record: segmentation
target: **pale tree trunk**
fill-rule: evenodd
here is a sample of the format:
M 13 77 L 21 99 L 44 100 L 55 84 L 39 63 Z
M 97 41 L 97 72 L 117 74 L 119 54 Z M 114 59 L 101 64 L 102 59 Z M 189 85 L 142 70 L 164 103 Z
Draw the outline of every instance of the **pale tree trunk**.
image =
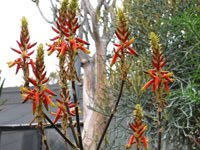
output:
M 104 103 L 103 98 L 104 100 L 104 94 L 102 88 L 104 88 L 104 82 L 106 79 L 105 71 L 106 73 L 106 55 L 107 47 L 109 40 L 105 35 L 107 23 L 104 24 L 102 33 L 100 33 L 100 26 L 98 23 L 98 14 L 102 6 L 107 9 L 108 13 L 115 4 L 114 0 L 110 6 L 105 0 L 98 0 L 98 3 L 96 9 L 92 7 L 89 0 L 82 0 L 82 8 L 84 11 L 84 22 L 85 32 L 90 33 L 90 35 L 95 42 L 96 52 L 93 57 L 89 57 L 89 56 L 79 52 L 79 55 L 83 64 L 84 73 L 83 88 L 83 104 L 84 108 L 83 110 L 84 115 L 83 120 L 84 124 L 83 131 L 83 140 L 84 148 L 88 150 L 92 150 L 96 149 L 96 145 L 100 138 L 105 126 L 105 120 L 106 120 L 105 116 L 88 108 L 88 106 L 94 107 L 94 103 L 97 103 L 98 105 L 103 107 Z M 109 29 L 110 34 L 111 33 L 112 29 Z M 90 20 L 88 19 L 88 15 L 90 16 Z M 110 15 L 113 17 L 113 14 Z
M 88 108 L 88 106 L 94 107 L 94 98 L 96 103 L 102 107 L 103 103 L 102 99 L 104 99 L 104 95 L 101 90 L 103 88 L 103 84 L 105 79 L 105 54 L 107 45 L 105 42 L 105 46 L 103 43 L 99 49 L 98 54 L 97 53 L 92 57 L 83 58 L 80 53 L 82 63 L 83 63 L 84 74 L 83 87 L 83 109 L 84 113 L 83 120 L 84 124 L 83 131 L 83 138 L 84 148 L 90 150 L 94 150 L 96 147 L 96 143 L 97 143 L 104 128 L 105 124 L 106 123 L 101 123 L 106 119 L 103 115 Z

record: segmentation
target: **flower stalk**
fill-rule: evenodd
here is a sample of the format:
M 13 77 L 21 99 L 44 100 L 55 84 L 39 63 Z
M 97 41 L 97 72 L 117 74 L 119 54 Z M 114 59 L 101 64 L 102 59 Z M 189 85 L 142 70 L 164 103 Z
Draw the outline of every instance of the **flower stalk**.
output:
M 59 73 L 60 83 L 59 81 L 60 89 L 60 95 L 61 99 L 57 105 L 60 105 L 57 107 L 59 107 L 55 116 L 56 116 L 54 123 L 55 123 L 60 119 L 62 119 L 62 129 L 65 136 L 67 136 L 68 119 L 69 121 L 69 125 L 71 129 L 76 145 L 79 147 L 79 144 L 73 122 L 72 117 L 68 103 L 70 99 L 68 85 L 69 75 L 67 75 L 67 66 L 65 65 L 66 63 L 67 52 L 69 49 L 68 44 L 65 40 L 66 37 L 67 39 L 69 35 L 68 31 L 69 31 L 67 27 L 66 26 L 67 15 L 68 7 L 69 3 L 68 0 L 64 0 L 61 5 L 61 7 L 59 11 L 59 15 L 57 19 L 56 25 L 58 25 L 54 28 L 53 26 L 52 29 L 56 34 L 59 34 L 57 36 L 51 39 L 51 40 L 55 42 L 52 45 L 48 44 L 46 45 L 50 47 L 49 48 L 48 55 L 50 56 L 53 52 L 57 52 L 58 53 L 57 55 L 59 59 Z M 61 112 L 61 108 L 63 108 L 62 110 Z M 51 113 L 51 114 L 55 115 L 52 113 Z M 67 148 L 67 143 L 66 146 Z
M 50 105 L 55 108 L 55 104 L 52 102 L 51 97 L 56 95 L 55 94 L 55 93 L 48 89 L 46 84 L 45 86 L 45 84 L 48 80 L 48 78 L 46 78 L 46 75 L 44 63 L 44 53 L 43 46 L 44 45 L 40 44 L 37 50 L 36 60 L 33 66 L 32 67 L 33 72 L 35 76 L 35 80 L 34 78 L 27 77 L 32 85 L 33 83 L 34 88 L 30 90 L 25 87 L 21 87 L 22 95 L 22 96 L 24 99 L 23 103 L 27 102 L 28 100 L 32 101 L 32 111 L 35 116 L 31 122 L 29 123 L 32 124 L 36 119 L 38 123 L 37 128 L 39 128 L 41 132 L 42 138 L 43 143 L 45 147 L 45 150 L 49 150 L 49 147 L 47 143 L 46 137 L 44 133 L 44 130 L 43 121 L 45 121 L 43 106 L 45 107 L 48 112 L 49 108 L 48 105 Z
M 122 95 L 124 85 L 126 80 L 127 80 L 127 76 L 129 68 L 129 64 L 127 60 L 126 62 L 126 55 L 133 55 L 138 56 L 138 55 L 134 49 L 129 46 L 134 42 L 135 38 L 130 38 L 132 39 L 128 40 L 130 33 L 128 30 L 128 25 L 125 12 L 123 10 L 119 9 L 118 10 L 117 19 L 118 17 L 117 25 L 117 29 L 115 33 L 119 41 L 119 44 L 115 43 L 113 44 L 118 48 L 114 48 L 114 54 L 110 65 L 111 67 L 116 63 L 118 58 L 120 58 L 120 62 L 121 78 L 121 85 L 119 94 L 116 102 L 113 109 L 112 110 L 109 118 L 105 126 L 105 128 L 102 134 L 99 142 L 97 146 L 97 150 L 99 150 L 103 141 L 104 137 L 109 126 L 114 115 L 117 110 L 118 105 L 121 97 Z
M 49 50 L 48 55 L 51 55 L 54 51 L 58 52 L 59 64 L 60 71 L 59 69 L 60 85 L 61 91 L 60 95 L 62 99 L 62 103 L 65 104 L 65 108 L 61 111 L 64 113 L 64 110 L 68 116 L 66 120 L 66 117 L 62 117 L 63 119 L 63 130 L 66 131 L 64 128 L 67 128 L 67 120 L 69 119 L 70 126 L 77 146 L 82 150 L 83 148 L 81 133 L 80 125 L 79 112 L 79 103 L 77 99 L 75 87 L 75 80 L 79 80 L 78 76 L 77 76 L 75 64 L 75 59 L 77 52 L 78 48 L 79 49 L 86 53 L 90 53 L 90 51 L 85 48 L 84 45 L 88 45 L 88 42 L 87 42 L 80 38 L 76 36 L 76 32 L 77 30 L 80 26 L 80 24 L 78 24 L 77 12 L 78 6 L 78 1 L 76 0 L 72 0 L 69 2 L 65 0 L 62 3 L 59 13 L 58 20 L 56 23 L 57 27 L 56 28 L 52 27 L 53 31 L 56 32 L 57 36 L 51 39 L 51 40 L 55 42 L 51 45 L 47 44 L 49 46 Z M 75 132 L 70 110 L 68 104 L 70 99 L 68 87 L 68 81 L 72 81 L 72 90 L 75 110 L 73 114 L 74 115 L 76 116 L 77 134 L 77 136 Z M 56 114 L 60 114 L 61 110 L 59 110 Z M 61 106 L 63 104 L 57 104 Z M 59 117 L 55 118 L 59 120 Z M 58 108 L 61 109 L 61 107 Z M 78 135 L 78 141 L 77 138 Z
M 29 86 L 29 82 L 30 82 L 28 78 L 29 76 L 29 67 L 30 65 L 34 65 L 34 63 L 32 59 L 30 59 L 30 57 L 34 52 L 35 51 L 31 51 L 29 52 L 30 49 L 34 47 L 37 43 L 33 43 L 32 45 L 29 41 L 30 41 L 30 39 L 28 27 L 28 23 L 26 18 L 24 17 L 22 17 L 21 22 L 21 28 L 20 41 L 17 41 L 17 43 L 19 47 L 19 49 L 11 48 L 13 51 L 20 55 L 17 59 L 12 62 L 13 61 L 11 61 L 7 63 L 10 68 L 16 65 L 16 74 L 18 73 L 20 69 L 23 71 L 24 85 L 25 88 L 30 89 Z
M 150 34 L 150 38 L 151 42 L 150 42 L 153 53 L 152 58 L 153 56 L 152 64 L 154 67 L 154 68 L 144 72 L 149 75 L 152 79 L 141 89 L 144 91 L 149 87 L 152 85 L 152 91 L 156 101 L 157 101 L 158 105 L 157 109 L 158 113 L 158 150 L 161 150 L 162 144 L 162 112 L 166 105 L 168 104 L 166 99 L 164 98 L 163 94 L 164 88 L 168 96 L 169 94 L 169 89 L 168 85 L 169 83 L 174 81 L 174 78 L 170 78 L 173 74 L 172 72 L 164 71 L 163 69 L 167 61 L 167 60 L 164 59 L 164 55 L 161 49 L 161 44 L 158 43 L 159 39 L 159 38 L 155 33 L 151 32 Z

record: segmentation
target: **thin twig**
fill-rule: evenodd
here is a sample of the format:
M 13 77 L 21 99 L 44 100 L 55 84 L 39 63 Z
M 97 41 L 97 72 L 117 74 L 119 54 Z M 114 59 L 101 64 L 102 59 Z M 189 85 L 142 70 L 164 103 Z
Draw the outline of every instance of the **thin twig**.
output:
M 83 146 L 81 133 L 80 122 L 79 116 L 78 103 L 76 92 L 75 85 L 75 81 L 72 81 L 72 88 L 74 100 L 75 106 L 76 118 L 77 130 L 78 134 L 79 144 L 80 150 L 83 150 Z
M 36 5 L 43 19 L 48 23 L 53 24 L 54 22 L 47 19 L 44 15 L 39 5 L 40 4 Z
M 78 149 L 68 138 L 64 136 L 64 135 L 58 128 L 51 120 L 44 112 L 44 116 L 47 120 L 53 127 L 61 136 L 70 146 L 76 149 Z
M 117 109 L 119 102 L 119 101 L 121 97 L 124 85 L 125 81 L 126 80 L 122 80 L 120 92 L 118 96 L 118 98 L 115 105 L 113 110 L 112 111 L 110 115 L 109 120 L 108 120 L 102 135 L 98 144 L 97 149 L 98 150 L 99 150 L 103 141 L 105 135 L 108 128 L 115 113 Z

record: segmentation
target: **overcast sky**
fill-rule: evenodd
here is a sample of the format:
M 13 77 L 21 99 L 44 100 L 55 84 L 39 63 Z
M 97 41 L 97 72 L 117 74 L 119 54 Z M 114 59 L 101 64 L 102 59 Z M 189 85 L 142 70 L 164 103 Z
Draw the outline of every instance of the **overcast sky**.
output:
M 1 50 L 0 61 L 0 70 L 2 70 L 1 77 L 6 79 L 4 87 L 11 87 L 23 85 L 23 78 L 22 70 L 19 71 L 17 75 L 15 74 L 16 70 L 16 66 L 12 67 L 13 68 L 8 68 L 7 61 L 13 61 L 19 57 L 18 54 L 11 50 L 11 47 L 19 50 L 16 40 L 19 40 L 20 36 L 21 26 L 21 19 L 24 15 L 27 19 L 29 24 L 29 28 L 30 40 L 31 43 L 38 42 L 38 44 L 34 48 L 35 51 L 40 42 L 44 44 L 46 50 L 47 50 L 45 43 L 53 43 L 49 39 L 53 38 L 57 34 L 52 31 L 50 24 L 46 22 L 41 16 L 35 4 L 32 0 L 2 0 L 0 7 L 0 17 L 1 21 L 0 26 L 0 43 L 1 47 L 0 52 Z M 58 59 L 56 58 L 56 54 L 52 54 L 51 56 L 45 56 L 45 63 L 48 76 L 49 73 L 57 70 Z M 52 13 L 49 0 L 41 0 L 40 3 L 41 9 L 46 17 L 50 20 L 52 20 Z M 90 50 L 95 49 L 93 43 L 89 43 L 91 44 Z M 32 56 L 35 60 L 36 51 Z M 95 1 L 91 0 L 95 8 Z M 121 4 L 118 0 L 118 7 Z M 91 55 L 95 52 L 93 50 L 91 54 Z M 45 50 L 45 54 L 48 53 Z M 0 82 L 2 82 L 2 78 Z
M 16 75 L 15 76 L 16 66 L 9 68 L 8 69 L 7 63 L 8 61 L 12 61 L 16 59 L 19 55 L 11 50 L 10 48 L 12 47 L 18 49 L 18 44 L 17 46 L 16 40 L 19 40 L 21 27 L 21 19 L 24 15 L 27 19 L 29 24 L 30 42 L 32 43 L 36 42 L 45 44 L 45 43 L 49 42 L 50 43 L 49 39 L 56 35 L 55 34 L 51 29 L 51 25 L 45 22 L 42 18 L 37 8 L 34 3 L 30 0 L 3 0 L 1 1 L 0 10 L 0 17 L 1 21 L 0 26 L 0 41 L 1 45 L 0 66 L 1 71 L 2 69 L 1 77 L 6 79 L 4 86 L 5 87 L 9 87 L 22 85 L 23 81 L 22 76 L 22 71 L 21 71 Z M 49 73 L 53 71 L 55 71 L 57 62 L 57 60 L 53 54 L 52 56 L 48 56 L 45 61 L 46 66 Z M 47 17 L 51 19 L 52 17 L 52 13 L 50 9 L 50 4 L 48 0 L 44 0 L 46 4 L 41 3 L 42 10 L 46 10 L 44 12 Z M 38 44 L 35 46 L 35 50 L 37 48 Z M 35 56 L 36 52 L 35 53 L 31 56 Z

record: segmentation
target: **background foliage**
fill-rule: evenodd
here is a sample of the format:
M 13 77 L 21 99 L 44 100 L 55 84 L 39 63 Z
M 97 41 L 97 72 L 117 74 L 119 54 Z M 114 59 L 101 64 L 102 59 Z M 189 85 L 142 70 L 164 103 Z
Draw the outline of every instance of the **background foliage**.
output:
M 157 135 L 157 118 L 156 103 L 150 104 L 153 98 L 150 89 L 145 92 L 140 91 L 142 87 L 149 78 L 142 72 L 151 68 L 151 54 L 148 36 L 151 31 L 157 33 L 160 37 L 160 43 L 162 43 L 162 49 L 168 61 L 166 70 L 173 71 L 175 80 L 176 80 L 171 86 L 171 96 L 167 97 L 168 103 L 169 103 L 163 114 L 163 149 L 176 150 L 194 150 L 200 148 L 200 141 L 199 137 L 200 133 L 200 120 L 199 116 L 200 112 L 199 86 L 200 76 L 200 68 L 199 64 L 200 60 L 200 2 L 197 0 L 160 0 L 156 1 L 144 0 L 127 0 L 122 3 L 126 9 L 132 36 L 136 38 L 135 42 L 133 46 L 140 56 L 134 60 L 130 59 L 132 65 L 129 76 L 130 82 L 127 82 L 118 108 L 117 113 L 108 133 L 105 145 L 106 149 L 123 149 L 125 144 L 127 144 L 132 132 L 128 125 L 128 124 L 133 118 L 133 112 L 135 104 L 139 103 L 143 106 L 144 112 L 144 121 L 149 126 L 146 134 L 150 142 L 149 149 L 156 149 Z M 106 83 L 105 92 L 104 108 L 96 106 L 95 110 L 102 113 L 106 116 L 109 116 L 111 110 L 114 102 L 118 94 L 120 86 L 120 77 L 117 65 L 116 68 L 108 70 L 107 75 L 108 79 Z

